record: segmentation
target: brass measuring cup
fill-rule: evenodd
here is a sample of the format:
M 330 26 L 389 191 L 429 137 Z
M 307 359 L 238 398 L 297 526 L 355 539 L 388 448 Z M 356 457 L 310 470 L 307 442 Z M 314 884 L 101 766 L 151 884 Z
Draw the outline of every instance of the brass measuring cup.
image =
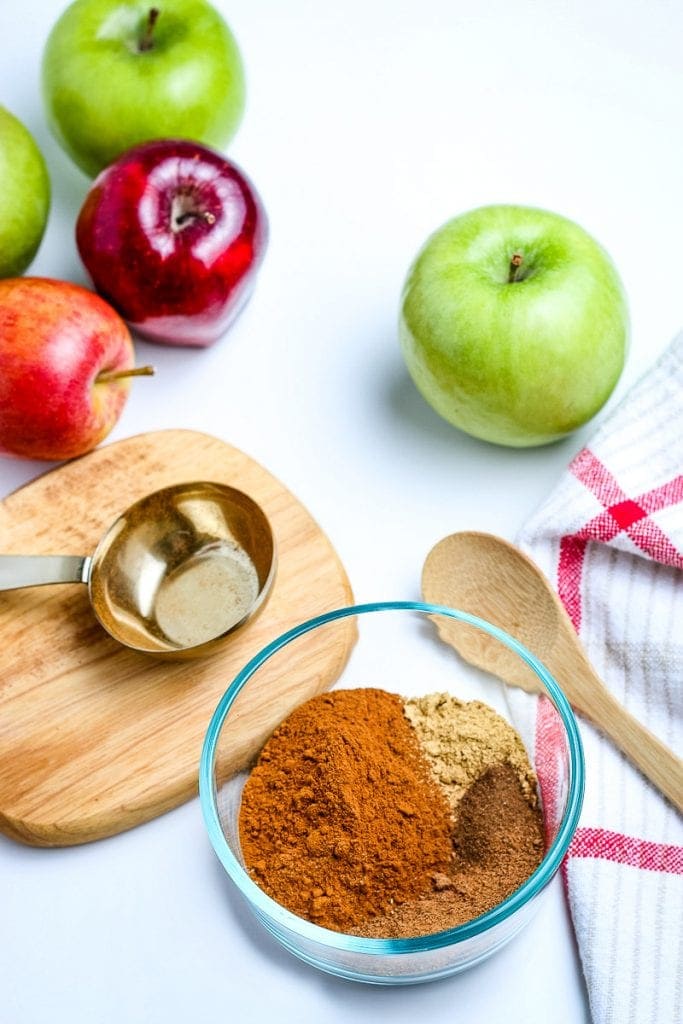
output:
M 224 484 L 203 481 L 178 484 L 152 493 L 133 504 L 114 521 L 90 556 L 52 555 L 0 555 L 0 591 L 47 584 L 78 582 L 88 585 L 91 606 L 99 622 L 110 635 L 127 648 L 164 657 L 190 658 L 207 654 L 256 615 L 269 595 L 276 573 L 275 541 L 268 519 L 259 505 L 245 493 Z

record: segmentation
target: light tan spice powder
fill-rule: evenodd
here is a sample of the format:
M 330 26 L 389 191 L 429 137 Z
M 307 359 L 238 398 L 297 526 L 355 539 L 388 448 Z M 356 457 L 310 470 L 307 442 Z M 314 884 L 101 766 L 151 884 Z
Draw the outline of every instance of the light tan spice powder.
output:
M 446 693 L 435 693 L 407 700 L 404 705 L 404 713 L 415 730 L 437 781 L 443 788 L 451 808 L 455 810 L 466 791 L 487 769 L 495 765 L 508 764 L 516 774 L 523 793 L 532 808 L 537 805 L 537 782 L 522 741 L 514 728 L 491 707 L 479 701 L 464 702 Z

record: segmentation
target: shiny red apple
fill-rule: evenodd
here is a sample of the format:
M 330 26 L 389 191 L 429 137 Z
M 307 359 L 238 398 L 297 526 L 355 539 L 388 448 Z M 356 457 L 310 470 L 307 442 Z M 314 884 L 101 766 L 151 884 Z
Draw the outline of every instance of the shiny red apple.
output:
M 128 394 L 131 376 L 152 371 L 149 367 L 133 369 L 133 347 L 129 331 L 117 313 L 97 295 L 81 287 L 57 280 L 26 277 L 0 280 L 0 452 L 37 459 L 58 460 L 74 457 L 92 449 L 108 434 L 120 416 Z
M 249 298 L 267 243 L 267 218 L 260 198 L 244 174 L 220 154 L 197 143 L 183 140 L 152 141 L 130 150 L 101 173 L 91 187 L 77 220 L 76 240 L 83 261 L 98 291 L 112 304 L 136 331 L 153 341 L 206 347 L 223 335 Z

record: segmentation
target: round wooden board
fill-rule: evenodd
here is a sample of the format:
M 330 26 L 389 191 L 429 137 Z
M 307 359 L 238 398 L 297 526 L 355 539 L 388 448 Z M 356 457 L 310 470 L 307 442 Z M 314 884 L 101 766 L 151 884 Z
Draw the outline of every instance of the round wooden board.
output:
M 148 492 L 183 481 L 212 480 L 241 488 L 262 505 L 272 524 L 278 549 L 278 573 L 271 597 L 261 614 L 215 654 L 203 660 L 178 662 L 156 660 L 122 648 L 99 627 L 91 611 L 86 586 L 71 584 L 0 593 L 0 831 L 32 846 L 65 846 L 109 836 L 153 818 L 195 795 L 202 741 L 213 709 L 238 670 L 265 644 L 295 624 L 324 611 L 353 603 L 351 587 L 333 547 L 306 510 L 274 477 L 247 456 L 216 438 L 186 430 L 168 430 L 138 436 L 106 446 L 44 475 L 0 502 L 0 543 L 3 553 L 88 554 L 117 514 Z M 240 729 L 222 772 L 244 768 L 280 719 L 302 701 L 330 686 L 345 666 L 356 638 L 354 620 L 346 620 L 349 629 L 336 631 L 334 644 L 307 645 L 306 656 L 288 662 L 287 678 L 260 676 L 241 698 Z

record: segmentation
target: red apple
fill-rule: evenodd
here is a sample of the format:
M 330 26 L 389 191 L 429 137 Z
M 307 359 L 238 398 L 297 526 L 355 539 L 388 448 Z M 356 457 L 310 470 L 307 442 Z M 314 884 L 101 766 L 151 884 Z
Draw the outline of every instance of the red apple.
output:
M 131 376 L 151 369 L 133 370 L 133 345 L 127 327 L 115 311 L 97 295 L 81 287 L 61 281 L 28 277 L 0 280 L 0 452 L 39 459 L 60 460 L 80 455 L 96 446 L 114 426 L 126 401 Z
M 131 149 L 101 173 L 91 187 L 77 220 L 76 238 L 81 257 L 98 291 L 114 306 L 136 331 L 153 341 L 205 347 L 218 339 L 235 319 L 251 293 L 267 241 L 267 219 L 260 198 L 242 172 L 220 154 L 190 140 L 156 140 Z

